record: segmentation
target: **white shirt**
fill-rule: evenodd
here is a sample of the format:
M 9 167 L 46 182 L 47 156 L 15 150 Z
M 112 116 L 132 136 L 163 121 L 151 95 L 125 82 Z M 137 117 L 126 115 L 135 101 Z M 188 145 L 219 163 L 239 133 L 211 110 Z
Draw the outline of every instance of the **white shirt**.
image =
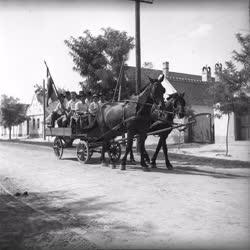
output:
M 65 98 L 63 101 L 63 108 L 62 106 L 60 100 L 56 106 L 55 111 L 55 113 L 56 111 L 59 115 L 64 113 L 62 112 L 67 108 L 68 104 L 68 102 Z
M 84 103 L 83 105 L 82 101 L 80 101 L 75 104 L 75 108 L 76 112 L 87 112 L 88 111 L 88 107 L 87 104 Z
M 70 109 L 70 111 L 75 111 L 76 109 L 76 103 L 80 101 L 77 99 L 76 99 L 73 101 L 72 99 L 68 102 L 67 109 Z
M 95 102 L 92 102 L 89 106 L 89 112 L 94 115 L 96 114 L 99 108 L 99 104 Z

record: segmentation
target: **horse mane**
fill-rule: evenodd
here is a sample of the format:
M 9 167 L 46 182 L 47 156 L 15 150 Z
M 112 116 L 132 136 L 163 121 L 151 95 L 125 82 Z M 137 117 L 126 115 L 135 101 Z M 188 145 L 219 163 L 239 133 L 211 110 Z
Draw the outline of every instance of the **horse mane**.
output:
M 139 95 L 137 95 L 138 99 L 137 101 L 141 104 L 144 104 L 146 102 L 149 95 L 151 91 L 151 83 L 149 83 L 145 86 L 144 87 L 142 91 L 141 91 Z
M 173 98 L 177 97 L 179 94 L 180 93 L 176 92 L 174 93 L 169 95 L 167 98 L 168 101 Z
M 141 103 L 145 103 L 143 102 L 144 100 L 143 96 L 145 95 L 146 88 L 147 89 L 150 85 L 150 83 L 147 84 L 141 89 L 139 94 L 138 95 L 134 94 L 129 97 L 130 100 L 135 100 Z M 142 102 L 140 101 L 143 100 Z M 146 103 L 146 100 L 145 101 Z

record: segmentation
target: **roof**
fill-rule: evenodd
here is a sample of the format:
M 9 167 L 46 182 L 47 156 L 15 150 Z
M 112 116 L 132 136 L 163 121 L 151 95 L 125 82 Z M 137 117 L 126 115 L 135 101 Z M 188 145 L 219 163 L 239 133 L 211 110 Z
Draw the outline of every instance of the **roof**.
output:
M 199 75 L 190 74 L 174 72 L 170 71 L 167 79 L 176 90 L 178 92 L 185 92 L 185 98 L 187 102 L 192 105 L 212 105 L 213 101 L 212 97 L 208 90 L 211 83 L 209 82 L 202 82 L 202 77 Z M 149 82 L 148 77 L 154 78 L 158 78 L 159 75 L 163 73 L 162 70 L 143 68 L 141 70 L 141 76 L 142 88 Z M 129 81 L 135 82 L 135 67 L 128 67 L 126 71 L 126 75 Z
M 32 109 L 32 106 L 37 104 L 39 104 L 39 107 L 42 111 L 43 109 L 43 97 L 41 93 L 39 94 L 35 93 L 33 96 L 32 100 L 30 105 L 28 105 L 27 109 L 29 108 Z M 45 106 L 45 113 L 46 117 L 54 110 L 58 102 L 59 101 L 55 101 L 50 103 L 49 102 L 49 107 Z M 34 112 L 34 110 L 32 110 L 32 114 Z M 36 110 L 35 110 L 36 113 L 38 111 Z M 27 110 L 25 111 L 27 112 Z
M 200 83 L 184 81 L 171 81 L 172 86 L 178 91 L 176 92 L 181 92 L 181 93 L 185 92 L 185 100 L 186 100 L 188 104 L 195 105 L 212 105 L 213 103 L 213 99 L 210 93 L 209 92 L 209 83 Z

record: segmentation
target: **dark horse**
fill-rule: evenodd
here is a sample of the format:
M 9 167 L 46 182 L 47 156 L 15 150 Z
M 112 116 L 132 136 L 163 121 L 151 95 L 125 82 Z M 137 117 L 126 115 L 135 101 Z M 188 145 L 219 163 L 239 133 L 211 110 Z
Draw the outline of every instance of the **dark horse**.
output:
M 161 83 L 165 77 L 163 75 L 157 79 L 153 79 L 149 78 L 150 81 L 139 95 L 135 96 L 129 100 L 122 102 L 106 103 L 102 105 L 97 113 L 96 118 L 96 123 L 102 134 L 101 138 L 98 140 L 102 140 L 102 147 L 101 160 L 104 165 L 105 163 L 105 153 L 108 149 L 110 144 L 110 140 L 120 135 L 125 132 L 127 132 L 127 138 L 126 151 L 121 161 L 121 170 L 126 170 L 126 161 L 128 153 L 132 150 L 133 138 L 137 133 L 141 139 L 140 148 L 140 152 L 145 152 L 145 147 L 144 143 L 151 123 L 150 113 L 153 104 L 159 104 L 163 99 L 163 94 L 165 93 L 165 89 Z M 141 154 L 141 165 L 144 170 L 148 171 L 148 166 L 145 161 L 143 156 Z
M 148 133 L 152 132 L 156 132 L 160 130 L 167 129 L 168 130 L 155 134 L 160 137 L 155 151 L 150 161 L 150 159 L 146 151 L 143 152 L 144 158 L 146 161 L 150 163 L 152 168 L 156 168 L 156 160 L 159 152 L 162 146 L 164 152 L 166 167 L 171 170 L 173 167 L 168 158 L 168 151 L 167 147 L 166 140 L 168 136 L 172 130 L 172 126 L 174 125 L 173 121 L 175 117 L 182 118 L 185 116 L 185 106 L 184 93 L 181 94 L 177 93 L 168 95 L 167 102 L 162 103 L 158 106 L 154 105 L 151 110 L 151 114 L 152 124 L 149 129 Z M 134 159 L 133 155 L 131 150 L 131 158 Z
M 162 110 L 163 117 L 164 118 L 159 121 L 154 123 L 150 128 L 149 132 L 151 132 L 167 128 L 169 128 L 169 130 L 162 132 L 158 134 L 160 138 L 157 145 L 156 150 L 151 159 L 151 166 L 152 168 L 156 168 L 156 160 L 159 152 L 162 146 L 164 152 L 165 160 L 166 167 L 171 170 L 173 167 L 168 158 L 168 152 L 166 140 L 168 136 L 171 132 L 172 131 L 173 121 L 175 117 L 176 116 L 181 119 L 185 116 L 185 106 L 184 93 L 180 94 L 179 93 L 175 93 L 170 95 L 167 99 L 167 102 L 163 105 Z

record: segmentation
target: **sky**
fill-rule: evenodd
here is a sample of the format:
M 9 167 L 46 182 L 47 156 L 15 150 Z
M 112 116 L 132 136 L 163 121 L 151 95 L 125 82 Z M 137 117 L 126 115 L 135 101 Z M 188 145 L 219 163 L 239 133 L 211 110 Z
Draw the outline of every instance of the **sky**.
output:
M 32 0 L 15 1 L 11 0 L 0 0 L 0 95 L 5 94 L 19 98 L 22 102 L 30 104 L 32 98 L 35 84 L 41 85 L 46 76 L 45 59 L 49 67 L 56 86 L 70 90 L 80 90 L 79 83 L 82 79 L 79 74 L 73 70 L 73 61 L 63 40 L 82 35 L 83 31 L 87 29 L 95 35 L 101 34 L 101 28 L 109 27 L 127 32 L 131 36 L 135 37 L 135 2 L 128 0 L 73 0 L 69 1 L 63 0 L 52 1 Z M 244 33 L 249 31 L 249 0 L 239 0 L 235 1 L 229 0 L 154 0 L 152 4 L 141 3 L 141 62 L 152 62 L 155 69 L 162 69 L 162 63 L 168 60 L 170 71 L 180 72 L 200 75 L 203 66 L 208 65 L 213 69 L 216 62 L 223 63 L 231 58 L 233 50 L 239 50 L 239 45 L 235 37 L 238 32 Z M 135 50 L 131 50 L 129 57 L 128 65 L 135 66 Z

